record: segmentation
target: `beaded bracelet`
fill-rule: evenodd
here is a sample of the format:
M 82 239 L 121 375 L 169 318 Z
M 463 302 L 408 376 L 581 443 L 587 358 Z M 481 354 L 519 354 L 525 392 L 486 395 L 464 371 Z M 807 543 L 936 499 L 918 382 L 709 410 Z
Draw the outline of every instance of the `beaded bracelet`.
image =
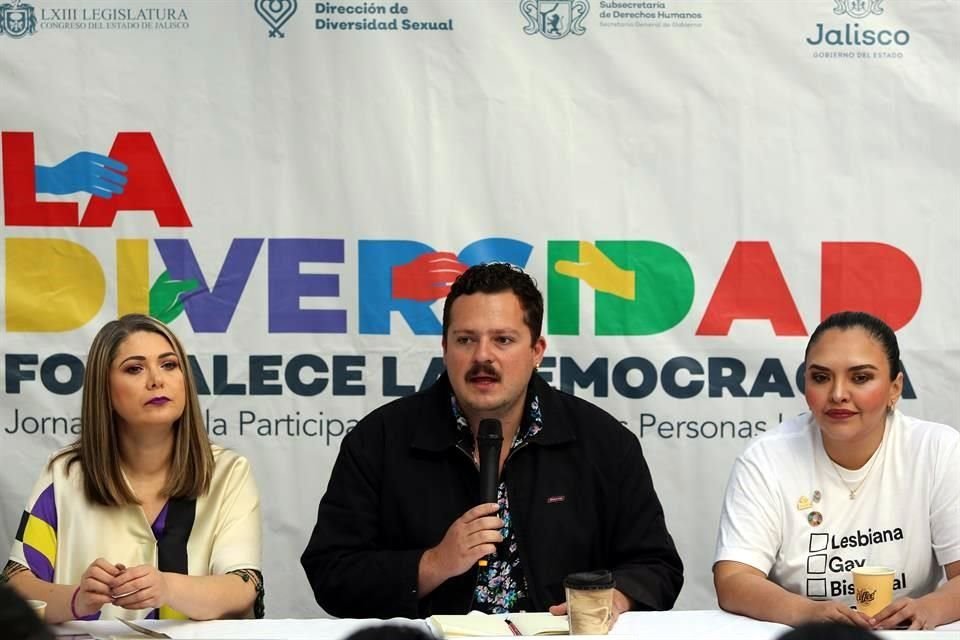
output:
M 80 590 L 79 584 L 72 595 L 70 603 L 70 608 L 73 619 L 77 620 L 83 617 L 76 611 L 76 600 Z

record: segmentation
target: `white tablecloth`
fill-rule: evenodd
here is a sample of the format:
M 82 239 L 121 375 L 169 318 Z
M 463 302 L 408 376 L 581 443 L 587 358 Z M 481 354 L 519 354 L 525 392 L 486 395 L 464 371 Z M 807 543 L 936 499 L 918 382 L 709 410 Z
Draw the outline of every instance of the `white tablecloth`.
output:
M 610 635 L 616 637 L 629 637 L 641 640 L 666 640 L 683 639 L 706 640 L 729 638 L 739 640 L 773 640 L 790 628 L 783 625 L 758 621 L 717 610 L 705 611 L 635 612 L 622 615 Z M 162 631 L 175 639 L 268 640 L 340 640 L 360 628 L 374 624 L 384 624 L 380 621 L 346 619 L 272 619 L 268 620 L 237 620 L 204 622 L 144 621 L 143 626 Z M 127 638 L 138 637 L 120 622 L 99 622 L 73 622 L 53 627 L 58 634 L 88 633 L 96 637 L 123 636 Z M 960 640 L 960 623 L 953 623 L 932 632 L 906 631 L 891 631 L 878 633 L 882 638 L 894 640 Z M 396 619 L 388 622 L 417 626 L 428 630 L 428 625 L 422 620 Z

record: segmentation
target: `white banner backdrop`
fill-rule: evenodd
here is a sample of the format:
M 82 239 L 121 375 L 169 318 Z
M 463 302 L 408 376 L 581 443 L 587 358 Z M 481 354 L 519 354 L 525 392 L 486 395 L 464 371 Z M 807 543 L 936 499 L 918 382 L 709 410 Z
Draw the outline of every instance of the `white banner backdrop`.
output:
M 593 400 L 621 419 L 640 437 L 687 573 L 678 608 L 715 607 L 710 569 L 721 498 L 732 461 L 752 438 L 805 407 L 796 379 L 808 333 L 829 312 L 854 306 L 878 313 L 898 328 L 909 382 L 904 412 L 953 425 L 960 424 L 957 280 L 960 275 L 958 48 L 960 6 L 953 0 L 623 0 L 447 0 L 134 2 L 34 0 L 0 6 L 2 202 L 0 304 L 0 550 L 9 548 L 28 491 L 49 454 L 76 437 L 83 358 L 96 329 L 122 312 L 147 311 L 169 322 L 194 355 L 212 439 L 251 458 L 263 498 L 267 612 L 272 618 L 320 615 L 298 562 L 344 432 L 368 411 L 431 380 L 438 372 L 440 311 L 429 254 L 450 251 L 464 264 L 507 259 L 534 273 L 546 295 L 548 354 L 543 373 L 556 385 Z M 112 165 L 128 179 L 122 193 L 105 200 L 97 174 Z

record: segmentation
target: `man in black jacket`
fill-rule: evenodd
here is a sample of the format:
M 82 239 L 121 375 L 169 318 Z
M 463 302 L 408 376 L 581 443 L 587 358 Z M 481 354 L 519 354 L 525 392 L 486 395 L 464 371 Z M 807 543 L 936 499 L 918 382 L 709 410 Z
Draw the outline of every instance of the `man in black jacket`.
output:
M 682 568 L 636 436 L 598 406 L 553 389 L 535 372 L 547 346 L 541 332 L 544 300 L 529 276 L 506 263 L 472 266 L 456 280 L 444 304 L 442 345 L 446 372 L 432 387 L 379 408 L 363 419 L 345 438 L 320 505 L 315 529 L 301 560 L 320 606 L 339 617 L 422 617 L 443 613 L 565 610 L 562 581 L 569 573 L 610 568 L 616 581 L 615 610 L 662 610 L 671 608 L 683 583 Z M 502 421 L 503 435 L 497 503 L 481 504 L 476 437 L 479 422 L 488 417 Z M 478 567 L 479 559 L 495 554 L 486 567 Z

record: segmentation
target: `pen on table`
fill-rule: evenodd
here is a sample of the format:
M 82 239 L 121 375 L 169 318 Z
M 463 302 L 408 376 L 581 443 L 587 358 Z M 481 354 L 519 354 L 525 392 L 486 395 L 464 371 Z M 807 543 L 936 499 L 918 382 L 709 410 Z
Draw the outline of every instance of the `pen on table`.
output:
M 506 624 L 509 628 L 513 636 L 521 636 L 522 634 L 512 621 L 508 618 L 504 620 Z

